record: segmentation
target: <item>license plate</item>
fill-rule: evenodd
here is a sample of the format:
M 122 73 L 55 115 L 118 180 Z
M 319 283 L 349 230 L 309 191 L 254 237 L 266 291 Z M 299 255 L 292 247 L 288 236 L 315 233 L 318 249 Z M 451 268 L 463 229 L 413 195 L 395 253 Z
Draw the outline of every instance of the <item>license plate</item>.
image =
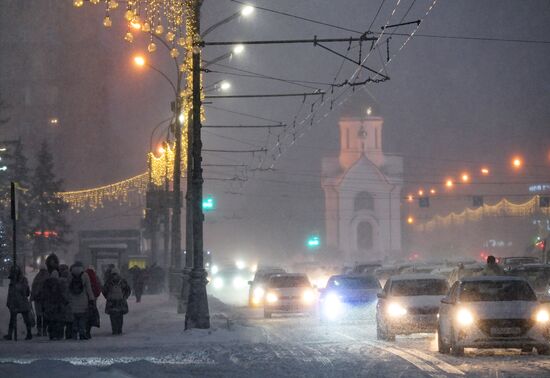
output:
M 491 335 L 497 336 L 504 335 L 517 335 L 521 333 L 521 329 L 518 327 L 501 327 L 503 328 L 497 327 L 492 327 L 491 330 Z

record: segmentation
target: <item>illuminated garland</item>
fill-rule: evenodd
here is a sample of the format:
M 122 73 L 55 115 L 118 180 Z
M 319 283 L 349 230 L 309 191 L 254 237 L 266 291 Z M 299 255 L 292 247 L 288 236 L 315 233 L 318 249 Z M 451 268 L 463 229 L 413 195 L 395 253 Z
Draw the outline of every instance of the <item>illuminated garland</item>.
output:
M 129 202 L 131 194 L 135 193 L 137 197 L 143 195 L 147 189 L 148 183 L 148 173 L 144 173 L 116 183 L 95 188 L 74 191 L 60 192 L 56 194 L 67 203 L 68 203 L 71 209 L 77 212 L 86 207 L 94 210 L 98 208 L 102 208 L 106 202 L 118 201 L 121 202 Z
M 495 217 L 506 216 L 519 217 L 531 215 L 538 212 L 548 216 L 550 215 L 550 208 L 543 208 L 539 207 L 539 196 L 535 196 L 523 204 L 515 204 L 505 199 L 503 199 L 495 205 L 484 205 L 476 209 L 466 208 L 462 213 L 451 213 L 445 216 L 436 215 L 430 220 L 417 226 L 419 231 L 432 231 L 441 227 L 446 227 L 454 225 L 461 225 L 468 221 L 479 221 L 486 217 Z

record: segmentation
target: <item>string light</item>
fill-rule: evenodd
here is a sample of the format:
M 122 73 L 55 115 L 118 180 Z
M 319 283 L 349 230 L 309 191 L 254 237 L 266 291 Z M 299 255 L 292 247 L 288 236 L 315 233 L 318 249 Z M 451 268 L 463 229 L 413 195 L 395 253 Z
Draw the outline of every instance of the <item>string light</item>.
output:
M 468 221 L 479 221 L 486 217 L 495 217 L 504 216 L 519 217 L 531 215 L 539 212 L 550 216 L 550 208 L 539 207 L 539 196 L 535 196 L 523 204 L 515 204 L 505 199 L 493 205 L 484 204 L 483 206 L 474 209 L 468 208 L 460 213 L 451 213 L 445 216 L 435 216 L 430 220 L 422 224 L 418 225 L 419 230 L 424 231 L 432 231 L 438 228 L 456 225 L 461 225 Z

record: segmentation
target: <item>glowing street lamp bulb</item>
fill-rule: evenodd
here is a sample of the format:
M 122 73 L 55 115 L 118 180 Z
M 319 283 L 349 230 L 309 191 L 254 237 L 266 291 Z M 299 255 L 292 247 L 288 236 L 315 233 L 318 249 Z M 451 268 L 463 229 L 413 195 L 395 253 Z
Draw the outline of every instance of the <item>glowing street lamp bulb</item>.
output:
M 463 173 L 461 177 L 462 181 L 465 182 L 469 182 L 470 180 L 470 178 L 468 174 L 467 173 Z
M 146 62 L 144 57 L 142 56 L 135 56 L 134 59 L 134 63 L 139 66 L 144 66 Z
M 164 155 L 165 151 L 166 152 L 165 148 L 161 145 L 162 146 L 159 146 L 157 150 L 160 155 Z
M 241 260 L 237 260 L 235 263 L 235 264 L 237 268 L 237 269 L 241 270 L 245 268 L 246 267 L 246 263 L 245 262 Z
M 414 222 L 414 218 L 411 216 L 410 215 L 407 219 L 407 223 L 409 224 L 413 224 Z
M 183 125 L 185 120 L 185 117 L 183 113 L 180 113 L 179 117 L 178 115 L 178 120 L 181 125 Z
M 520 168 L 522 165 L 522 160 L 518 157 L 517 157 L 513 159 L 512 164 L 514 168 Z
M 372 108 L 370 107 L 368 107 L 366 111 L 367 116 L 370 116 L 372 113 Z
M 223 91 L 229 90 L 231 87 L 231 83 L 226 81 L 223 81 L 220 85 L 220 89 Z
M 254 7 L 250 5 L 247 5 L 243 7 L 241 11 L 241 15 L 245 17 L 250 16 L 254 11 Z
M 452 179 L 447 179 L 445 183 L 445 185 L 447 188 L 451 188 L 455 185 L 454 184 Z
M 240 44 L 236 45 L 235 45 L 233 49 L 233 53 L 237 55 L 241 54 L 244 50 L 245 49 L 244 45 Z

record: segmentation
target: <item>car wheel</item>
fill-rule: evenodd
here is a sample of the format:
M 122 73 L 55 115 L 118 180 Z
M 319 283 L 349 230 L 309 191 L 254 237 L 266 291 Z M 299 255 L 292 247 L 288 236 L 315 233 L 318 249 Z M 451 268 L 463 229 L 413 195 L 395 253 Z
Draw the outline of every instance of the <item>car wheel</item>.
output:
M 464 355 L 464 349 L 463 347 L 459 347 L 456 345 L 456 341 L 454 329 L 452 327 L 451 329 L 451 340 L 450 344 L 451 354 L 455 356 L 460 356 Z
M 387 337 L 386 336 L 384 332 L 381 328 L 379 324 L 377 322 L 377 340 L 381 340 L 385 341 Z
M 539 355 L 550 355 L 550 347 L 548 346 L 540 346 L 536 348 Z
M 438 324 L 438 331 L 437 329 L 438 337 L 437 335 L 438 341 L 438 349 L 439 353 L 444 354 L 449 354 L 450 352 L 450 346 L 444 342 L 443 338 L 442 338 L 440 326 Z
M 264 310 L 264 318 L 270 318 L 272 317 L 272 313 Z

